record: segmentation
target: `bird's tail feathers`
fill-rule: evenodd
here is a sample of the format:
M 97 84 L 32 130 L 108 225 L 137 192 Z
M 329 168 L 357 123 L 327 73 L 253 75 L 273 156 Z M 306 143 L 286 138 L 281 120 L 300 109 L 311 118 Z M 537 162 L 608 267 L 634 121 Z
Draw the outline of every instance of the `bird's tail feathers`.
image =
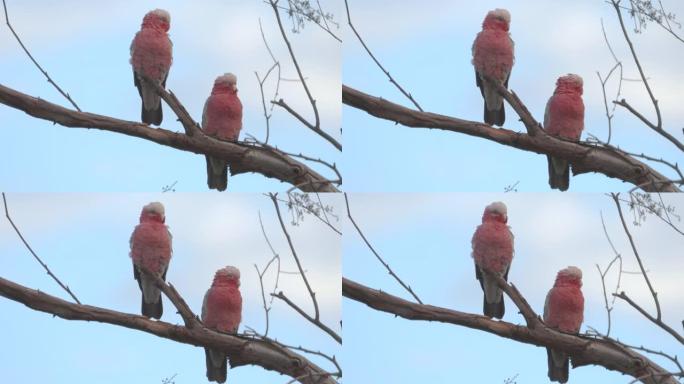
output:
M 547 156 L 548 160 L 548 164 L 549 184 L 551 188 L 556 189 L 563 191 L 568 190 L 569 186 L 569 165 L 567 161 L 549 156 Z
M 569 373 L 569 359 L 567 354 L 547 348 L 548 372 L 548 376 L 551 381 L 555 381 L 561 383 L 565 383 L 568 381 Z

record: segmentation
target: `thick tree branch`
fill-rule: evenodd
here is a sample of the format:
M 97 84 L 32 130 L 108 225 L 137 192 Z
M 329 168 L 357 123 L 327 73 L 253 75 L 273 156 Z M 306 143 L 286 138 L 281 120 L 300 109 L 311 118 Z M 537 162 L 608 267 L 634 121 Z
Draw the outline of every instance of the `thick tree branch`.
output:
M 94 306 L 74 304 L 39 291 L 33 290 L 0 277 L 0 296 L 23 304 L 32 309 L 54 315 L 69 320 L 95 321 L 129 328 L 179 342 L 200 347 L 208 347 L 225 351 L 229 356 L 232 367 L 247 365 L 255 365 L 287 375 L 305 384 L 336 384 L 335 380 L 331 378 L 331 374 L 325 371 L 304 357 L 276 344 L 217 332 L 203 327 L 189 328 L 160 321 L 151 320 L 142 316 L 124 313 Z
M 543 133 L 534 136 L 505 129 L 494 128 L 481 122 L 470 121 L 433 113 L 417 111 L 362 92 L 343 84 L 343 103 L 368 113 L 376 117 L 401 124 L 407 127 L 437 129 L 461 133 L 486 139 L 504 145 L 541 154 L 548 154 L 568 160 L 571 164 L 575 175 L 590 172 L 596 172 L 631 183 L 649 192 L 660 191 L 675 192 L 680 190 L 672 181 L 647 165 L 622 153 L 586 143 L 577 143 L 556 138 Z
M 258 146 L 221 141 L 197 132 L 192 136 L 166 130 L 152 128 L 144 124 L 91 113 L 78 112 L 22 93 L 0 84 L 0 103 L 22 111 L 32 116 L 59 124 L 66 127 L 91 128 L 115 132 L 148 140 L 166 146 L 199 154 L 206 154 L 227 160 L 233 175 L 250 172 L 254 172 L 292 184 L 304 191 L 337 192 L 335 186 L 328 180 L 302 163 L 273 148 L 263 148 Z M 194 124 L 191 119 L 184 119 L 184 124 Z
M 535 327 L 534 329 L 501 321 L 492 320 L 487 317 L 434 306 L 414 303 L 386 293 L 365 286 L 343 277 L 343 296 L 367 305 L 372 308 L 411 320 L 434 321 L 453 324 L 479 330 L 524 343 L 544 347 L 551 347 L 565 351 L 571 356 L 574 368 L 585 365 L 597 365 L 638 378 L 644 383 L 653 384 L 674 384 L 679 383 L 669 372 L 646 357 L 623 346 L 606 340 L 592 339 L 564 333 L 542 326 Z

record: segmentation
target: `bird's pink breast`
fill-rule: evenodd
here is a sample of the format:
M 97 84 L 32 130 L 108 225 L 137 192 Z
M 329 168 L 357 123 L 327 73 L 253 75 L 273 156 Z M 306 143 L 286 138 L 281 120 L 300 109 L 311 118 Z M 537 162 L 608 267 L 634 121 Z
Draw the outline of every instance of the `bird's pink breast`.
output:
M 242 105 L 236 93 L 216 93 L 209 97 L 206 113 L 206 123 L 204 129 L 206 134 L 222 139 L 232 141 L 237 140 L 242 126 Z
M 549 134 L 562 137 L 573 140 L 579 140 L 584 127 L 584 106 L 581 97 L 575 93 L 557 93 L 552 96 L 549 101 L 547 126 L 545 128 Z
M 144 28 L 134 36 L 133 47 L 131 54 L 131 63 L 135 71 L 143 74 L 155 80 L 162 81 L 168 72 L 172 62 L 172 48 L 171 43 L 166 33 L 152 28 Z
M 241 321 L 242 299 L 238 288 L 234 286 L 212 286 L 209 290 L 206 301 L 206 312 L 205 316 L 202 320 L 207 327 L 224 332 L 236 332 Z
M 144 222 L 135 227 L 131 242 L 131 256 L 135 264 L 143 267 L 153 272 L 161 273 L 168 264 L 171 257 L 171 239 L 166 226 L 164 224 L 156 222 Z
M 485 29 L 477 35 L 473 49 L 473 64 L 478 72 L 482 73 L 499 80 L 505 81 L 512 68 L 514 58 L 513 49 L 513 45 L 506 31 L 499 30 Z
M 579 331 L 583 320 L 584 300 L 582 293 L 578 286 L 566 285 L 555 286 L 550 290 L 547 305 L 546 315 L 544 320 L 548 326 L 558 329 L 565 332 L 571 332 L 575 333 Z
M 513 239 L 509 229 L 505 224 L 493 221 L 487 221 L 478 227 L 472 239 L 472 246 L 473 250 L 472 255 L 477 265 L 489 271 L 503 273 L 510 264 L 513 257 Z

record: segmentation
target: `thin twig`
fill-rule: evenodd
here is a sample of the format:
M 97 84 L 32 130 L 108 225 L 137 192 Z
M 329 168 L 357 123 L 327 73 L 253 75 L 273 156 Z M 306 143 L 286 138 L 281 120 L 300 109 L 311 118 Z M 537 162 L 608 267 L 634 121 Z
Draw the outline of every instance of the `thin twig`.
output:
M 283 301 L 287 304 L 307 320 L 318 327 L 332 337 L 336 341 L 341 344 L 343 339 L 334 331 L 330 328 L 324 324 L 317 318 L 312 317 L 301 308 L 292 301 L 281 291 L 276 294 L 271 294 L 271 296 L 279 299 Z
M 391 276 L 406 290 L 413 296 L 418 303 L 423 304 L 423 303 L 417 295 L 409 285 L 405 284 L 391 268 L 388 263 L 387 264 L 370 243 L 362 231 L 353 218 L 351 214 L 349 201 L 346 193 L 344 193 L 345 200 L 347 213 L 349 219 L 355 228 L 357 232 L 361 237 L 367 246 L 375 256 L 388 271 Z
M 25 246 L 33 256 L 46 271 L 49 276 L 58 283 L 58 285 L 64 289 L 74 300 L 77 304 L 82 304 L 68 286 L 61 282 L 57 277 L 41 259 L 34 251 L 13 221 L 9 214 L 8 209 L 5 193 L 2 192 L 3 203 L 4 205 L 5 215 L 7 219 Z
M 304 17 L 308 20 L 312 22 L 327 33 L 336 40 L 341 43 L 342 41 L 338 36 L 333 33 L 330 27 L 326 18 L 325 18 L 319 2 L 317 1 L 321 18 L 324 21 L 325 25 L 323 25 L 319 22 L 304 12 L 298 7 L 292 8 L 288 8 L 280 6 L 277 7 L 287 12 L 291 11 L 296 13 Z M 334 22 L 334 20 L 333 23 L 338 24 Z
M 422 108 L 409 92 L 405 91 L 403 87 L 398 83 L 382 65 L 376 58 L 365 43 L 353 24 L 351 20 L 349 8 L 347 0 L 345 0 L 345 5 L 348 22 L 348 26 L 349 25 L 359 41 L 362 45 L 371 58 L 376 64 L 385 74 L 388 78 L 390 82 L 405 96 L 415 105 L 417 109 L 423 112 Z
M 40 70 L 47 79 L 48 82 L 53 85 L 53 87 L 57 89 L 59 93 L 63 96 L 73 105 L 75 109 L 81 112 L 81 110 L 75 102 L 70 96 L 67 92 L 63 91 L 57 84 L 34 58 L 15 31 L 10 23 L 6 4 L 6 0 L 3 0 L 3 5 L 6 22 L 6 24 L 24 51 L 37 68 Z

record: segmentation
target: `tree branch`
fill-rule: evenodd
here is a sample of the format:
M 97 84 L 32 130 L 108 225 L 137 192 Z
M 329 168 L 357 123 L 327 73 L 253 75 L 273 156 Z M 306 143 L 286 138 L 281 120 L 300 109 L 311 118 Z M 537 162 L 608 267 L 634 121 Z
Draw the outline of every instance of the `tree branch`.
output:
M 574 368 L 585 365 L 597 365 L 638 378 L 644 383 L 653 384 L 677 384 L 678 382 L 669 372 L 644 356 L 618 344 L 603 340 L 586 338 L 581 336 L 563 333 L 541 325 L 534 329 L 501 321 L 492 320 L 484 316 L 428 305 L 414 303 L 386 293 L 365 286 L 343 277 L 342 290 L 343 296 L 367 305 L 372 308 L 411 320 L 434 321 L 468 327 L 524 343 L 544 347 L 550 347 L 567 352 L 572 358 Z
M 314 114 L 315 122 L 311 123 L 291 108 L 281 99 L 278 102 L 274 101 L 273 103 L 280 106 L 289 112 L 307 127 L 322 137 L 340 151 L 342 150 L 341 144 L 331 136 L 321 129 L 320 118 L 316 102 L 311 93 L 301 70 L 299 64 L 287 35 L 283 27 L 282 22 L 277 4 L 277 1 L 269 0 L 269 2 L 275 14 L 277 23 L 284 41 L 287 47 L 301 83 L 312 107 Z
M 34 58 L 30 52 L 24 44 L 10 23 L 9 19 L 8 12 L 5 0 L 3 0 L 3 7 L 5 16 L 6 24 L 17 41 L 29 58 L 34 64 L 43 74 L 46 78 L 49 83 L 77 109 L 80 113 L 81 110 L 75 102 L 70 96 L 67 92 L 63 91 L 59 86 L 40 65 Z
M 162 129 L 155 129 L 141 123 L 128 121 L 91 113 L 78 112 L 22 93 L 0 84 L 0 103 L 25 112 L 32 116 L 59 124 L 66 127 L 92 128 L 119 133 L 144 139 L 166 146 L 199 154 L 206 154 L 227 160 L 233 175 L 249 172 L 254 172 L 292 184 L 305 191 L 337 192 L 337 188 L 328 180 L 302 163 L 273 148 L 264 148 L 257 146 L 223 141 L 212 138 L 200 133 L 190 136 Z M 184 126 L 195 123 L 190 119 L 183 119 Z
M 202 347 L 207 347 L 224 351 L 229 356 L 232 367 L 247 365 L 255 365 L 287 375 L 305 384 L 336 384 L 331 375 L 303 356 L 275 344 L 266 341 L 249 339 L 214 331 L 204 327 L 191 328 L 148 319 L 142 316 L 124 313 L 98 307 L 71 303 L 39 291 L 30 289 L 0 277 L 0 296 L 23 304 L 32 309 L 54 315 L 69 320 L 95 321 L 129 328 L 186 344 Z
M 21 240 L 24 245 L 33 256 L 45 270 L 48 275 L 63 289 L 73 298 L 76 303 L 82 304 L 68 286 L 63 283 L 49 268 L 35 252 L 24 237 L 21 232 L 15 224 L 9 214 L 5 193 L 2 191 L 2 196 L 4 207 L 5 215 L 7 219 Z
M 314 308 L 314 317 L 310 316 L 290 300 L 281 292 L 271 295 L 284 301 L 304 317 L 329 335 L 339 343 L 343 343 L 341 337 L 330 328 L 321 322 L 319 308 L 315 293 L 311 287 L 307 278 L 289 234 L 286 228 L 281 215 L 277 198 L 277 194 L 269 194 L 270 197 L 275 207 L 278 219 L 289 246 L 294 259 L 307 289 L 312 300 Z
M 405 96 L 411 101 L 416 108 L 422 112 L 423 110 L 418 103 L 409 92 L 405 91 L 402 86 L 398 83 L 382 65 L 376 58 L 365 43 L 353 24 L 351 18 L 348 4 L 348 0 L 345 0 L 345 5 L 348 23 L 348 24 L 359 41 L 370 57 L 381 70 L 388 78 L 391 83 Z
M 374 96 L 369 95 L 343 84 L 343 103 L 368 113 L 376 117 L 414 128 L 431 128 L 461 133 L 493 141 L 497 143 L 531 152 L 563 158 L 571 163 L 575 175 L 590 172 L 596 172 L 634 184 L 647 191 L 662 191 L 675 192 L 679 190 L 673 182 L 647 165 L 622 153 L 586 143 L 578 143 L 560 139 L 544 134 L 530 135 L 501 128 L 494 128 L 486 124 L 433 113 L 416 111 Z
M 363 232 L 357 224 L 351 214 L 349 201 L 346 193 L 344 193 L 347 215 L 357 232 L 371 252 L 372 252 L 381 264 L 386 268 L 388 272 L 407 292 L 411 294 L 418 303 L 423 304 L 423 303 L 411 287 L 402 280 L 399 277 L 384 260 L 373 247 L 365 236 Z
M 657 121 L 656 125 L 653 123 L 633 108 L 623 99 L 619 101 L 615 101 L 615 104 L 622 106 L 628 110 L 650 128 L 671 142 L 682 151 L 684 151 L 684 144 L 663 129 L 661 112 L 657 101 L 651 89 L 647 78 L 639 60 L 632 42 L 626 29 L 619 5 L 620 1 L 610 0 L 613 6 L 617 15 L 624 38 L 628 45 L 633 58 L 636 65 L 642 81 L 645 87 L 653 105 L 656 113 Z

